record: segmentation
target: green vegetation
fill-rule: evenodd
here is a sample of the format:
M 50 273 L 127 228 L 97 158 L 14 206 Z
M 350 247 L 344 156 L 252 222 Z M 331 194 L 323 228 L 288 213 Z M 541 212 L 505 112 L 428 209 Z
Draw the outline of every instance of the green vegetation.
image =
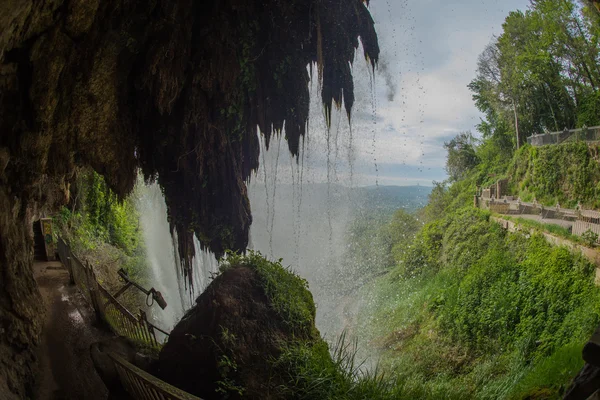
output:
M 475 398 L 490 399 L 560 398 L 567 385 L 583 364 L 580 351 L 600 320 L 600 291 L 594 284 L 594 266 L 566 248 L 551 247 L 541 235 L 527 231 L 520 233 L 508 233 L 489 219 L 490 213 L 473 208 L 473 198 L 478 186 L 488 185 L 507 176 L 511 192 L 528 202 L 534 198 L 547 205 L 575 206 L 578 202 L 594 207 L 600 177 L 596 146 L 576 142 L 538 148 L 524 146 L 510 158 L 504 149 L 514 145 L 501 136 L 483 134 L 482 140 L 473 141 L 468 134 L 459 134 L 454 142 L 447 144 L 449 181 L 435 184 L 427 206 L 416 214 L 425 224 L 414 233 L 412 242 L 392 244 L 384 249 L 394 248 L 396 252 L 379 255 L 380 260 L 393 259 L 393 263 L 373 265 L 372 271 L 389 271 L 361 288 L 361 297 L 369 300 L 359 316 L 358 326 L 367 328 L 360 337 L 365 346 L 377 346 L 381 360 L 381 368 L 395 381 L 394 398 L 453 399 Z M 566 228 L 508 216 L 523 226 L 545 231 L 585 245 L 585 239 L 574 237 Z M 370 240 L 379 234 L 363 230 L 365 236 L 354 238 L 357 242 Z
M 600 26 L 597 13 L 572 1 L 535 0 L 525 12 L 511 12 L 503 26 L 503 33 L 494 39 L 479 58 L 476 78 L 469 84 L 476 106 L 484 115 L 477 138 L 465 131 L 446 143 L 448 182 L 435 183 L 427 206 L 416 213 L 423 226 L 406 226 L 408 241 L 391 240 L 377 249 L 384 252 L 361 260 L 375 278 L 359 289 L 364 306 L 357 320 L 362 346 L 378 348 L 381 368 L 395 387 L 388 398 L 425 399 L 558 399 L 582 366 L 581 349 L 600 321 L 600 289 L 594 285 L 595 265 L 564 247 L 553 247 L 535 230 L 542 230 L 582 244 L 597 239 L 590 234 L 578 239 L 563 227 L 511 217 L 528 229 L 511 234 L 489 219 L 491 214 L 474 208 L 472 201 L 478 187 L 486 187 L 506 177 L 510 193 L 526 201 L 536 200 L 545 205 L 599 207 L 600 169 L 598 145 L 574 141 L 535 148 L 524 144 L 529 134 L 600 124 L 599 101 L 600 70 L 597 61 L 600 54 Z M 354 230 L 353 242 L 366 243 L 385 236 L 386 219 L 369 228 Z
M 557 398 L 582 365 L 581 349 L 600 319 L 600 291 L 594 286 L 593 277 L 594 267 L 581 257 L 570 253 L 567 248 L 552 247 L 541 237 L 507 233 L 499 225 L 489 221 L 489 214 L 469 207 L 464 207 L 424 225 L 400 263 L 388 274 L 362 289 L 363 294 L 372 300 L 364 311 L 358 325 L 369 327 L 363 339 L 380 348 L 383 368 L 397 379 L 395 394 L 400 398 L 462 398 L 519 399 L 534 396 L 538 398 Z
M 600 208 L 600 164 L 598 158 L 599 145 L 595 144 L 588 144 L 584 142 L 571 142 L 558 145 L 554 145 L 538 147 L 524 146 L 517 152 L 508 169 L 507 175 L 510 180 L 511 193 L 518 195 L 524 200 L 529 201 L 534 197 L 541 203 L 548 206 L 555 206 L 558 202 L 561 206 L 575 208 L 579 202 L 586 207 Z
M 75 254 L 82 260 L 89 260 L 94 267 L 98 279 L 110 292 L 114 292 L 123 285 L 118 279 L 116 272 L 120 267 L 126 269 L 131 278 L 143 284 L 147 278 L 146 254 L 139 224 L 139 214 L 136 207 L 136 192 L 124 199 L 119 199 L 109 187 L 100 175 L 91 170 L 80 170 L 70 190 L 70 202 L 54 216 L 56 231 L 64 239 L 68 241 Z M 144 308 L 144 299 L 134 292 L 128 291 L 120 300 L 131 310 Z
M 257 273 L 261 285 L 272 306 L 286 324 L 288 324 L 291 331 L 296 334 L 309 335 L 314 332 L 306 332 L 311 326 L 314 330 L 315 307 L 312 295 L 308 289 L 308 282 L 290 270 L 283 267 L 280 260 L 275 262 L 269 261 L 258 252 L 249 251 L 247 255 L 239 255 L 235 253 L 227 253 L 227 258 L 220 264 L 220 273 L 234 266 L 242 266 L 250 268 Z

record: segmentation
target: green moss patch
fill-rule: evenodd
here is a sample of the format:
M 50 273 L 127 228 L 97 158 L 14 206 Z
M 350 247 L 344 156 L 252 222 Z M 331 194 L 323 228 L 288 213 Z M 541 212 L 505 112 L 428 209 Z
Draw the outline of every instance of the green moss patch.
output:
M 226 261 L 222 262 L 220 269 L 221 273 L 232 267 L 247 267 L 256 272 L 260 283 L 273 308 L 293 333 L 303 335 L 319 334 L 314 326 L 315 316 L 315 305 L 312 295 L 308 289 L 308 282 L 303 278 L 281 264 L 281 259 L 277 261 L 269 261 L 258 252 L 250 252 L 246 255 L 240 255 L 233 253 L 228 253 Z

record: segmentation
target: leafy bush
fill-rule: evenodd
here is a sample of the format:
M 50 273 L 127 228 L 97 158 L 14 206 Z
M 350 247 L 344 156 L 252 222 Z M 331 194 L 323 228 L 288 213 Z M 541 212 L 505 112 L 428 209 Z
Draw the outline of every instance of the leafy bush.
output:
M 366 326 L 372 325 L 365 340 L 382 345 L 383 365 L 396 374 L 401 395 L 434 399 L 439 390 L 449 390 L 443 397 L 468 398 L 524 398 L 545 393 L 544 398 L 554 398 L 563 390 L 582 364 L 579 351 L 600 320 L 600 291 L 594 284 L 594 266 L 582 257 L 562 247 L 553 247 L 540 235 L 529 236 L 521 233 L 508 233 L 490 219 L 488 214 L 475 209 L 464 208 L 447 214 L 442 218 L 426 224 L 416 236 L 410 251 L 393 273 L 381 278 L 369 288 L 369 305 L 361 318 Z M 551 360 L 566 362 L 562 367 L 555 366 Z
M 553 207 L 557 202 L 564 206 L 575 207 L 579 201 L 585 205 L 593 207 L 597 205 L 598 190 L 597 185 L 600 180 L 600 165 L 594 156 L 598 151 L 598 145 L 589 145 L 584 142 L 569 142 L 564 144 L 538 147 L 524 146 L 516 153 L 508 172 L 511 187 L 514 195 L 520 195 L 531 192 L 540 202 Z
M 589 247 L 591 247 L 595 246 L 598 240 L 598 234 L 589 229 L 588 228 L 581 236 L 581 237 L 585 244 Z

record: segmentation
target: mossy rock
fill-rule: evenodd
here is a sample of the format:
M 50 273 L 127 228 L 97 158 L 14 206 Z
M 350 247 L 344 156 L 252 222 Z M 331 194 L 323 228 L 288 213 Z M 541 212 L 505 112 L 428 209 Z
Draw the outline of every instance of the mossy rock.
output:
M 251 253 L 247 256 L 230 255 L 227 262 L 222 264 L 221 272 L 213 281 L 173 330 L 159 357 L 159 376 L 166 381 L 204 399 L 238 398 L 251 399 L 283 399 L 281 387 L 285 386 L 289 372 L 276 363 L 289 348 L 323 346 L 327 348 L 315 326 L 315 306 L 306 281 L 282 266 L 280 262 L 270 262 L 257 253 Z

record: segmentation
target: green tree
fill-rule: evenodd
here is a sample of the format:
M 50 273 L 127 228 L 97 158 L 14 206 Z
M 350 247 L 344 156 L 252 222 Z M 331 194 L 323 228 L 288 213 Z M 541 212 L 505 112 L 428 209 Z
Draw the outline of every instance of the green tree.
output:
M 485 139 L 511 133 L 514 138 L 514 147 L 518 149 L 529 135 L 546 131 L 554 131 L 586 125 L 600 124 L 600 97 L 598 93 L 600 82 L 600 44 L 600 26 L 597 13 L 592 13 L 588 7 L 581 7 L 572 0 L 532 0 L 529 10 L 511 12 L 503 25 L 503 33 L 489 44 L 479 58 L 476 78 L 469 85 L 475 104 L 485 117 L 478 129 Z
M 464 178 L 480 161 L 475 151 L 474 143 L 474 139 L 471 132 L 461 132 L 448 142 L 444 143 L 444 147 L 448 152 L 446 164 L 446 171 L 452 180 L 459 180 Z

